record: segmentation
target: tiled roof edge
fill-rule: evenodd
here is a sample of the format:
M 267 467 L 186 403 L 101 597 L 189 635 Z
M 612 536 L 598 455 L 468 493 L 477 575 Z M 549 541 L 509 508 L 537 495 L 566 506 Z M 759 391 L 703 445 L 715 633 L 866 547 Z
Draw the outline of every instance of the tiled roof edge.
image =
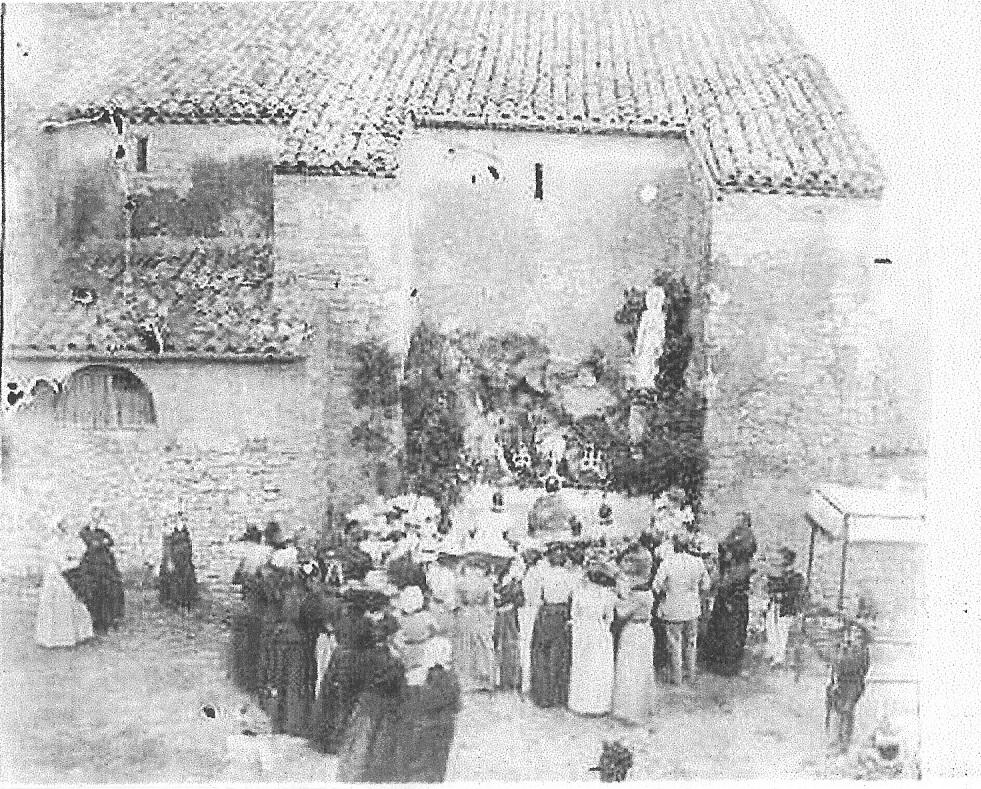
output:
M 693 140 L 690 128 L 679 124 L 650 126 L 638 124 L 627 127 L 600 126 L 577 121 L 559 122 L 522 119 L 503 121 L 481 118 L 444 118 L 423 115 L 410 121 L 412 129 L 447 129 L 578 134 L 646 139 L 685 139 L 710 173 L 712 169 L 704 154 Z M 881 199 L 885 186 L 885 178 L 879 172 L 877 181 L 868 189 L 849 189 L 839 185 L 813 188 L 797 184 L 765 184 L 723 181 L 720 176 L 712 174 L 712 179 L 720 194 L 748 193 L 759 194 L 783 194 L 822 197 L 839 197 L 857 199 Z M 301 162 L 280 160 L 274 167 L 278 174 L 324 177 L 332 176 L 396 178 L 399 165 L 373 168 L 351 162 L 336 162 L 328 166 L 307 166 Z M 152 123 L 164 125 L 259 125 L 286 126 L 292 116 L 273 117 L 245 116 L 233 118 L 222 116 L 166 116 L 138 111 L 125 113 L 129 122 Z M 91 109 L 77 116 L 59 120 L 52 117 L 42 122 L 43 130 L 52 130 L 80 123 L 107 123 L 106 116 L 116 108 L 108 107 L 100 110 Z
M 32 360 L 96 363 L 127 362 L 213 362 L 247 364 L 272 363 L 291 364 L 304 361 L 307 356 L 288 354 L 220 353 L 198 353 L 180 352 L 146 353 L 124 352 L 110 354 L 94 352 L 63 352 L 33 348 L 22 345 L 12 345 L 9 350 L 10 359 L 25 361 Z

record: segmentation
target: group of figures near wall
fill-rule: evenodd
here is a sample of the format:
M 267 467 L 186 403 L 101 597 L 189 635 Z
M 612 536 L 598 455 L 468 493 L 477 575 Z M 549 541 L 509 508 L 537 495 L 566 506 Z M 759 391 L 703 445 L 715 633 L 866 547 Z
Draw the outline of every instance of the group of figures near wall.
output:
M 112 549 L 114 544 L 112 537 L 102 524 L 104 514 L 100 507 L 94 507 L 89 522 L 74 536 L 68 530 L 63 517 L 56 517 L 50 525 L 50 542 L 36 619 L 35 637 L 38 644 L 46 648 L 72 647 L 106 633 L 121 622 L 125 607 L 123 580 Z
M 92 506 L 89 521 L 74 537 L 68 529 L 64 515 L 54 518 L 49 525 L 47 556 L 35 624 L 35 639 L 40 646 L 48 648 L 73 647 L 105 634 L 122 623 L 125 611 L 125 595 L 124 582 L 113 550 L 114 540 L 105 526 L 105 512 L 101 506 Z M 166 606 L 184 613 L 193 609 L 199 598 L 191 536 L 180 512 L 172 531 L 164 535 L 159 576 L 160 600 Z
M 502 495 L 497 492 L 483 518 L 447 525 L 434 505 L 416 497 L 400 497 L 382 517 L 363 507 L 349 514 L 343 533 L 317 548 L 305 548 L 286 538 L 277 523 L 249 530 L 243 538 L 243 556 L 234 580 L 242 589 L 241 607 L 234 616 L 229 662 L 234 681 L 261 701 L 275 732 L 307 737 L 319 751 L 339 755 L 338 780 L 349 782 L 443 781 L 460 705 L 470 693 L 519 693 L 540 708 L 566 708 L 586 716 L 610 715 L 629 725 L 644 724 L 656 708 L 659 670 L 666 682 L 695 681 L 699 665 L 725 676 L 739 674 L 746 644 L 749 590 L 757 544 L 747 513 L 716 547 L 685 514 L 679 498 L 674 520 L 679 529 L 653 528 L 634 540 L 585 539 L 557 526 L 553 516 L 561 510 L 548 491 L 529 512 L 529 534 L 521 540 L 501 529 Z M 775 665 L 784 662 L 789 627 L 803 606 L 803 581 L 789 549 L 769 582 L 772 598 L 768 651 Z M 604 502 L 598 518 L 609 525 L 613 513 Z

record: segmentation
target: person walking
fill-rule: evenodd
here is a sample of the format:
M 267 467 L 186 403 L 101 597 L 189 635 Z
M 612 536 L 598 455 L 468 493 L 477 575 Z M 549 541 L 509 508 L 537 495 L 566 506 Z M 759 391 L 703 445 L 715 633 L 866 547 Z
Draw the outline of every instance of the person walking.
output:
M 683 536 L 675 535 L 673 539 L 673 552 L 662 561 L 655 576 L 653 587 L 655 592 L 663 595 L 659 608 L 659 616 L 664 623 L 670 663 L 670 682 L 678 686 L 684 678 L 695 679 L 696 669 L 698 619 L 701 613 L 701 595 L 708 592 L 710 584 L 709 575 L 702 560 L 687 551 L 687 542 Z
M 615 571 L 603 562 L 587 566 L 585 576 L 579 586 L 573 591 L 571 604 L 572 648 L 568 705 L 571 710 L 584 715 L 605 715 L 611 711 L 614 676 L 613 638 L 611 630 L 616 601 L 615 586 Z

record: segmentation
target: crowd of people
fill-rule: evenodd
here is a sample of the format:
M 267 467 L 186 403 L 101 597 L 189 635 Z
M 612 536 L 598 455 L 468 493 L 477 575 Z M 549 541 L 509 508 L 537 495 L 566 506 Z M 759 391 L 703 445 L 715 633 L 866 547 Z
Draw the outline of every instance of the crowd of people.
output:
M 591 535 L 564 509 L 553 486 L 532 507 L 524 536 L 503 520 L 503 495 L 497 490 L 485 512 L 446 519 L 431 500 L 408 496 L 350 513 L 342 532 L 316 547 L 296 545 L 274 521 L 263 532 L 252 526 L 242 538 L 243 554 L 234 581 L 242 590 L 241 606 L 233 618 L 229 672 L 239 686 L 258 698 L 277 732 L 307 737 L 320 751 L 339 755 L 339 781 L 442 781 L 462 697 L 472 693 L 515 692 L 541 708 L 564 707 L 586 716 L 610 715 L 628 724 L 643 724 L 656 707 L 657 684 L 695 682 L 700 667 L 728 676 L 739 674 L 746 645 L 750 586 L 758 545 L 746 512 L 718 544 L 699 529 L 679 492 L 669 491 L 658 503 L 650 528 L 632 538 L 611 539 L 612 510 L 604 499 Z M 775 665 L 783 663 L 788 626 L 802 606 L 803 582 L 788 548 L 769 582 L 773 613 L 768 654 Z
M 229 676 L 260 703 L 274 732 L 307 738 L 318 751 L 339 755 L 338 779 L 347 782 L 433 782 L 443 780 L 462 697 L 474 693 L 516 693 L 541 708 L 565 708 L 585 716 L 611 716 L 627 724 L 644 724 L 656 706 L 658 684 L 696 683 L 700 667 L 729 677 L 740 673 L 747 637 L 750 585 L 756 566 L 757 543 L 748 513 L 741 513 L 731 531 L 718 543 L 700 531 L 680 491 L 668 491 L 656 503 L 650 527 L 631 537 L 614 538 L 612 509 L 605 499 L 588 530 L 565 507 L 553 484 L 533 505 L 521 534 L 504 515 L 503 493 L 496 491 L 487 510 L 447 519 L 430 499 L 408 496 L 350 512 L 341 533 L 332 532 L 314 546 L 286 536 L 278 523 L 249 527 L 239 542 L 242 554 L 232 582 L 241 589 L 230 638 Z M 37 620 L 37 641 L 45 647 L 70 646 L 107 631 L 122 620 L 124 588 L 99 508 L 75 538 L 58 522 L 60 562 L 53 561 L 45 578 Z M 767 654 L 774 666 L 784 663 L 790 626 L 802 611 L 804 587 L 792 550 L 785 548 L 768 578 Z M 159 591 L 162 604 L 186 613 L 199 599 L 190 535 L 180 516 L 163 536 Z M 853 689 L 839 678 L 832 704 L 848 737 Z

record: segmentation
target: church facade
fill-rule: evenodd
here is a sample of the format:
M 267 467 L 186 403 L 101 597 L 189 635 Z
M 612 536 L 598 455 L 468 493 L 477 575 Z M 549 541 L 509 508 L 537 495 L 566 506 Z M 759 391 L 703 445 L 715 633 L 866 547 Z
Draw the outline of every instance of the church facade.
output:
M 118 523 L 121 562 L 135 567 L 154 562 L 165 509 L 180 501 L 213 579 L 224 576 L 229 534 L 270 515 L 311 534 L 363 501 L 412 486 L 451 500 L 471 481 L 517 480 L 515 498 L 531 496 L 546 473 L 559 473 L 569 488 L 616 493 L 615 516 L 645 523 L 644 502 L 671 485 L 697 499 L 706 529 L 720 532 L 737 510 L 752 510 L 760 533 L 792 542 L 811 486 L 824 482 L 871 482 L 915 463 L 923 441 L 910 424 L 894 361 L 870 305 L 876 290 L 881 173 L 825 73 L 765 4 L 734 1 L 720 4 L 663 2 L 634 7 L 437 4 L 414 7 L 287 4 L 245 14 L 226 9 L 216 39 L 176 43 L 172 18 L 160 19 L 160 51 L 95 97 L 48 113 L 21 173 L 23 208 L 11 224 L 5 318 L 6 472 L 34 512 L 75 509 L 79 502 L 102 501 Z

